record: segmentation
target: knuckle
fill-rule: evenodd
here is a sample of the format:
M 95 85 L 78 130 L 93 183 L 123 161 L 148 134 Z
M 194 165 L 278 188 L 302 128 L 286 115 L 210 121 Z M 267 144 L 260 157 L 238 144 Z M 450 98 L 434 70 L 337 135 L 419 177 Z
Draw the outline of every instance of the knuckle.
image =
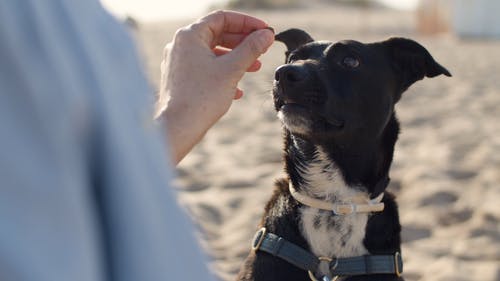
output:
M 220 9 L 219 9 L 217 10 L 216 10 L 209 14 L 209 16 L 212 16 L 217 18 L 218 17 L 224 17 L 226 13 L 224 10 Z
M 176 43 L 183 42 L 187 40 L 191 37 L 192 31 L 192 25 L 184 27 L 178 29 L 175 33 L 174 38 L 174 42 Z
M 206 28 L 206 24 L 203 22 L 198 21 L 182 28 L 178 29 L 175 34 L 174 41 L 175 44 L 179 44 L 190 43 L 199 39 L 205 32 Z
M 172 48 L 172 43 L 169 43 L 164 47 L 163 52 L 163 58 L 164 60 L 167 59 L 168 55 L 170 52 Z
M 210 23 L 214 25 L 223 25 L 227 24 L 226 21 L 226 14 L 227 12 L 223 10 L 217 10 L 212 12 L 198 21 L 201 23 Z
M 187 27 L 182 27 L 178 29 L 177 29 L 175 33 L 174 38 L 181 38 L 186 36 L 188 32 L 189 31 Z
M 188 28 L 191 32 L 191 34 L 195 33 L 199 34 L 201 30 L 202 31 L 205 25 L 205 23 L 200 21 L 193 23 L 192 24 L 188 26 Z

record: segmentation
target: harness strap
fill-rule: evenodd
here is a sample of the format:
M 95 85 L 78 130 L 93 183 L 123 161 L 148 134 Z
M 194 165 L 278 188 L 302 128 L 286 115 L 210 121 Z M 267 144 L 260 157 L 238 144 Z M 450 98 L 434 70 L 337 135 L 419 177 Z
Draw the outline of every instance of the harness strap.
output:
M 355 257 L 343 258 L 334 258 L 330 263 L 330 268 L 332 276 L 348 276 L 378 274 L 392 274 L 401 275 L 403 267 L 403 262 L 400 253 L 397 252 L 393 255 L 367 255 Z M 311 272 L 316 272 L 321 260 L 313 254 L 275 234 L 267 233 L 266 228 L 261 228 L 254 236 L 252 247 L 254 251 L 262 251 L 282 259 L 304 270 Z
M 335 276 L 346 276 L 378 274 L 395 274 L 399 276 L 402 271 L 403 262 L 400 254 L 397 252 L 393 255 L 367 255 L 363 256 L 337 259 L 337 265 L 335 268 L 331 268 L 331 274 Z
M 319 259 L 314 255 L 300 247 L 288 241 L 281 237 L 271 233 L 267 233 L 265 228 L 262 228 L 255 234 L 252 247 L 254 251 L 260 250 L 278 257 L 306 271 L 316 271 L 319 264 Z

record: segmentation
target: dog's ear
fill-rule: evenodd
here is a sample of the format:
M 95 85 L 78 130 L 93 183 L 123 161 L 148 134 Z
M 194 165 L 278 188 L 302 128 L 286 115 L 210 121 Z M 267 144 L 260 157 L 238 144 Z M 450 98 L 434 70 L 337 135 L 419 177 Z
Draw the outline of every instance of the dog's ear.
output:
M 292 28 L 279 33 L 275 35 L 275 40 L 278 41 L 282 42 L 286 45 L 287 49 L 286 53 L 286 57 L 288 57 L 289 53 L 294 50 L 301 46 L 310 42 L 314 41 L 312 37 L 307 33 L 304 31 L 300 29 Z
M 442 74 L 451 77 L 450 72 L 445 68 L 435 61 L 428 51 L 418 43 L 412 40 L 403 38 L 391 38 L 381 43 L 387 50 L 393 66 L 398 77 L 400 88 L 399 95 L 415 82 L 424 78 L 425 77 L 429 77 L 431 78 Z

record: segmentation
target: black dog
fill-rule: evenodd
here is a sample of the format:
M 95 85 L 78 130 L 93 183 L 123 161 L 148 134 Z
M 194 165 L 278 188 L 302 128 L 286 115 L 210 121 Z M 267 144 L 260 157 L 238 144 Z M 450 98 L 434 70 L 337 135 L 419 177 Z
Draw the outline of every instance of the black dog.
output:
M 246 260 L 237 280 L 303 281 L 308 280 L 334 280 L 401 280 L 402 264 L 400 242 L 400 226 L 397 208 L 393 195 L 385 191 L 389 181 L 388 175 L 399 130 L 399 125 L 393 109 L 405 90 L 416 81 L 441 74 L 451 76 L 449 72 L 435 61 L 426 49 L 414 41 L 402 38 L 392 38 L 386 41 L 367 44 L 349 40 L 336 43 L 314 40 L 304 31 L 293 29 L 277 34 L 275 39 L 287 44 L 286 63 L 275 71 L 274 104 L 284 128 L 284 161 L 288 178 L 277 181 L 275 193 L 267 205 L 260 229 L 254 238 L 253 249 Z

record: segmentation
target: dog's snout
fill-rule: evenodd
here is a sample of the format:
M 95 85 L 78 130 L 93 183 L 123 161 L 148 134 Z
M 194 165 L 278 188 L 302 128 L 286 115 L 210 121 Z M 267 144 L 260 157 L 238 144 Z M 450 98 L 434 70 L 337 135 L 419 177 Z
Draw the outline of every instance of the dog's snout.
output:
M 279 82 L 288 82 L 295 83 L 300 82 L 306 79 L 307 74 L 306 71 L 303 66 L 293 65 L 283 65 L 276 69 L 275 76 L 275 80 Z

